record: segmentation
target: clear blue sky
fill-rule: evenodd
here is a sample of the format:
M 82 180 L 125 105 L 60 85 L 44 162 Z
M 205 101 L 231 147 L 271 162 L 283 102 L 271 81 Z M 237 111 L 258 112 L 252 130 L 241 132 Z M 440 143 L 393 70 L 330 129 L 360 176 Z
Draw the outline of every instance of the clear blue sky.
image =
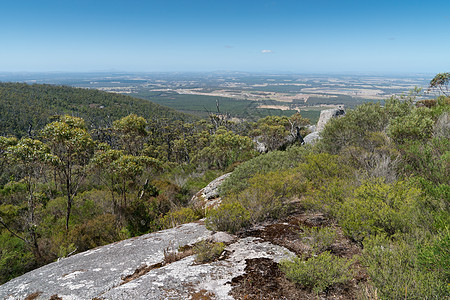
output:
M 45 0 L 22 1 L 0 0 L 0 71 L 103 71 L 111 70 L 152 72 L 157 71 L 214 71 L 218 70 L 299 72 L 370 73 L 433 73 L 450 71 L 450 0 L 423 1 L 321 0 L 298 1 L 171 0 L 149 1 Z

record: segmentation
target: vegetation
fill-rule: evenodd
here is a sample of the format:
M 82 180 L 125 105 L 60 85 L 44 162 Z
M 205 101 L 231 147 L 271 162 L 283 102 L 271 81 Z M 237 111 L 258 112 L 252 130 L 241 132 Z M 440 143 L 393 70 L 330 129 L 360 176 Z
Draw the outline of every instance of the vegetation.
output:
M 295 257 L 290 260 L 281 261 L 281 268 L 286 274 L 287 278 L 304 287 L 312 289 L 314 292 L 318 293 L 323 291 L 333 285 L 347 282 L 353 278 L 353 275 L 350 267 L 352 263 L 352 261 L 332 255 L 330 252 L 323 252 L 317 256 L 307 259 Z
M 185 119 L 176 113 L 165 118 L 146 115 L 143 106 L 129 104 L 130 98 L 120 98 L 133 107 L 143 109 L 141 114 L 112 114 L 107 123 L 86 114 L 86 119 L 72 116 L 83 114 L 77 101 L 68 111 L 73 115 L 37 114 L 30 132 L 28 125 L 1 117 L 3 135 L 0 140 L 0 282 L 4 282 L 27 271 L 65 256 L 136 235 L 174 226 L 206 216 L 206 226 L 212 230 L 238 233 L 261 222 L 288 217 L 296 208 L 323 213 L 331 227 L 301 227 L 300 241 L 312 249 L 307 254 L 281 263 L 281 268 L 289 279 L 301 286 L 319 293 L 328 291 L 337 284 L 344 285 L 354 277 L 355 268 L 369 276 L 362 281 L 373 298 L 388 299 L 445 299 L 449 293 L 449 283 L 450 151 L 448 122 L 450 99 L 443 94 L 432 101 L 416 101 L 417 91 L 408 95 L 387 99 L 384 104 L 366 103 L 329 122 L 321 134 L 322 139 L 313 146 L 295 144 L 286 148 L 282 141 L 307 123 L 301 116 L 283 117 L 266 117 L 255 123 L 234 123 L 219 115 L 212 115 L 206 120 Z M 2 84 L 0 90 L 16 99 L 27 98 L 33 90 L 35 99 L 41 99 L 46 106 L 52 95 L 60 95 L 58 99 L 78 99 L 76 92 L 101 98 L 112 107 L 117 108 L 104 93 L 60 87 Z M 189 206 L 190 197 L 213 178 L 234 170 L 221 187 L 222 205 L 205 213 Z M 362 253 L 350 261 L 335 251 L 335 241 L 342 236 L 341 231 Z M 214 260 L 223 251 L 223 245 L 203 244 L 198 246 L 198 261 Z M 271 151 L 262 155 L 255 151 L 254 137 L 267 142 Z M 0 111 L 10 116 L 20 114 L 9 107 Z M 30 104 L 17 104 L 18 110 L 26 106 Z
M 223 251 L 225 247 L 225 244 L 220 242 L 217 243 L 205 240 L 203 240 L 195 245 L 194 248 L 194 252 L 196 255 L 196 259 L 194 260 L 198 263 L 205 263 L 213 261 L 219 258 Z
M 84 119 L 88 128 L 103 128 L 111 126 L 112 122 L 133 113 L 142 116 L 147 119 L 162 119 L 191 121 L 196 119 L 193 117 L 142 99 L 138 99 L 118 94 L 112 94 L 96 90 L 44 84 L 6 83 L 0 82 L 0 134 L 6 136 L 10 135 L 19 137 L 26 136 L 33 136 L 48 123 L 53 121 L 52 117 L 66 114 L 79 117 Z

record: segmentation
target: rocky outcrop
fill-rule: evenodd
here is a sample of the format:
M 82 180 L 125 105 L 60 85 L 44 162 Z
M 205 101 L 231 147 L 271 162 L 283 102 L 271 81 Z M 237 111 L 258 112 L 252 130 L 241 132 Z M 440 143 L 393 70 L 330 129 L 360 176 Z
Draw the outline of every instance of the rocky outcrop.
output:
M 317 124 L 314 129 L 316 130 L 311 132 L 311 133 L 304 137 L 304 140 L 305 144 L 312 144 L 316 142 L 320 137 L 319 133 L 324 129 L 326 124 L 333 118 L 345 115 L 345 111 L 343 107 L 339 106 L 338 108 L 329 109 L 321 111 L 319 119 Z
M 231 279 L 244 274 L 247 260 L 257 258 L 266 258 L 278 262 L 282 259 L 292 257 L 294 254 L 285 248 L 255 237 L 236 238 L 223 233 L 213 235 L 201 222 L 186 224 L 170 229 L 141 236 L 91 250 L 57 261 L 16 278 L 0 286 L 0 299 L 49 299 L 53 296 L 71 300 L 82 299 L 193 299 L 230 299 L 234 298 L 228 293 L 232 290 Z M 165 262 L 165 257 L 170 250 L 177 252 L 180 247 L 193 244 L 204 239 L 229 242 L 220 259 L 211 263 L 201 264 L 195 262 L 195 256 L 190 255 L 172 262 Z
M 194 195 L 190 201 L 190 205 L 201 209 L 212 208 L 218 206 L 221 202 L 219 195 L 219 188 L 226 178 L 228 178 L 232 173 L 227 173 L 217 178 L 208 184 L 205 188 L 201 189 L 198 193 Z

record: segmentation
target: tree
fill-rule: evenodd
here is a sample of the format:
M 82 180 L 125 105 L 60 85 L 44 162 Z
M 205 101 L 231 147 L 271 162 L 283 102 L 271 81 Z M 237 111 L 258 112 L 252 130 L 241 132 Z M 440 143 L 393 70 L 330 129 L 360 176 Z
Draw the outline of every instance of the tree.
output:
M 41 134 L 49 147 L 50 147 L 51 153 L 57 157 L 53 164 L 60 180 L 62 192 L 66 194 L 67 200 L 66 223 L 66 231 L 69 227 L 69 222 L 73 199 L 76 194 L 83 180 L 87 174 L 87 167 L 89 160 L 93 154 L 95 144 L 87 130 L 83 119 L 66 115 L 61 117 L 59 121 L 56 121 L 46 125 Z
M 445 73 L 439 73 L 431 80 L 429 85 L 428 90 L 435 89 L 439 89 L 440 93 L 441 93 L 445 96 L 450 96 L 449 92 L 450 74 L 449 72 Z
M 134 155 L 139 155 L 142 150 L 144 142 L 144 139 L 148 134 L 146 127 L 148 123 L 145 119 L 134 114 L 131 114 L 119 120 L 113 122 L 113 131 L 115 135 L 119 140 L 120 146 L 127 154 Z
M 111 193 L 113 202 L 114 211 L 120 214 L 123 207 L 126 207 L 127 203 L 127 195 L 131 187 L 139 186 L 139 177 L 143 175 L 146 170 L 160 166 L 161 162 L 153 158 L 145 156 L 138 156 L 126 155 L 122 152 L 124 151 L 107 149 L 96 152 L 91 161 L 92 165 L 99 170 L 99 176 L 101 179 L 107 186 Z M 119 192 L 121 196 L 121 200 L 120 207 L 115 198 L 115 192 Z
M 38 258 L 41 256 L 37 241 L 36 229 L 37 225 L 35 219 L 35 209 L 38 203 L 38 195 L 36 191 L 36 181 L 41 176 L 46 164 L 56 161 L 57 157 L 50 154 L 50 149 L 45 144 L 40 141 L 27 138 L 22 138 L 17 144 L 7 148 L 7 157 L 11 164 L 15 164 L 19 166 L 23 169 L 24 177 L 23 179 L 25 183 L 27 192 L 27 207 L 28 213 L 26 226 L 26 230 L 31 240 L 25 239 L 23 240 L 33 247 L 36 255 Z
M 205 162 L 210 166 L 216 166 L 220 169 L 223 169 L 236 162 L 240 162 L 245 161 L 255 156 L 256 152 L 254 149 L 254 144 L 250 138 L 248 137 L 241 136 L 230 131 L 220 128 L 216 132 L 212 137 L 210 145 L 202 149 L 196 156 L 196 160 Z

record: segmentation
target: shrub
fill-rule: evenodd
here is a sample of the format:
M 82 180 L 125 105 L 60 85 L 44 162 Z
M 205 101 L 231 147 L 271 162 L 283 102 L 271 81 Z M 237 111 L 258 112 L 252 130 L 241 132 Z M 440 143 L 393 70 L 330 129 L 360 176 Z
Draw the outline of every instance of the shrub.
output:
M 339 211 L 342 204 L 353 192 L 354 187 L 352 183 L 348 180 L 335 177 L 330 179 L 317 188 L 309 191 L 307 196 L 303 202 L 306 208 L 320 211 L 332 217 L 337 217 Z
M 327 124 L 321 134 L 322 138 L 320 145 L 328 152 L 334 154 L 339 153 L 342 148 L 349 145 L 358 146 L 364 145 L 366 140 L 366 132 L 373 131 L 381 131 L 386 127 L 388 120 L 385 109 L 378 103 L 365 103 L 352 110 L 348 111 L 344 117 L 340 118 L 332 118 Z
M 241 229 L 246 227 L 250 225 L 250 214 L 240 203 L 236 202 L 227 202 L 229 203 L 224 203 L 217 209 L 210 212 L 207 217 L 205 222 L 208 229 L 216 231 L 227 231 L 233 233 L 235 233 Z
M 417 259 L 418 247 L 421 243 L 427 243 L 423 237 L 417 236 L 410 237 L 409 239 L 400 239 L 392 241 L 384 236 L 380 235 L 368 238 L 364 242 L 364 249 L 361 257 L 361 261 L 367 272 L 381 299 L 446 299 L 450 291 L 448 284 L 448 278 L 443 278 L 442 274 L 435 270 L 428 270 L 422 266 Z M 438 255 L 444 257 L 445 253 Z
M 413 230 L 419 226 L 421 215 L 419 208 L 419 202 L 423 200 L 419 189 L 410 186 L 406 182 L 400 181 L 390 184 L 383 183 L 380 179 L 366 182 L 354 191 L 353 196 L 347 199 L 342 205 L 338 214 L 339 224 L 347 235 L 356 241 L 361 241 L 367 236 L 371 234 L 384 233 L 390 235 L 400 232 L 407 232 Z
M 33 253 L 30 251 L 25 242 L 13 236 L 8 232 L 3 232 L 0 236 L 0 284 L 2 284 L 13 278 L 18 276 L 36 267 L 36 264 Z
M 205 240 L 203 240 L 195 245 L 194 248 L 194 252 L 196 255 L 195 261 L 198 263 L 205 263 L 213 261 L 219 258 L 223 251 L 225 247 L 225 244 L 220 242 L 218 243 L 213 242 Z
M 86 250 L 111 243 L 119 239 L 119 235 L 116 229 L 116 216 L 109 214 L 105 214 L 97 217 L 85 223 L 76 225 L 70 230 L 69 235 L 69 240 L 73 242 L 78 252 L 86 251 Z
M 273 151 L 263 155 L 258 156 L 250 160 L 243 163 L 237 167 L 229 177 L 225 180 L 220 189 L 222 195 L 237 193 L 243 190 L 249 186 L 248 180 L 256 174 L 265 174 L 273 171 L 290 169 L 296 167 L 303 157 L 309 150 L 304 147 L 294 147 L 289 148 L 285 151 Z
M 330 252 L 326 251 L 305 261 L 303 258 L 296 257 L 290 260 L 285 260 L 281 262 L 281 269 L 286 275 L 288 279 L 305 288 L 311 289 L 317 293 L 324 291 L 331 286 L 335 284 L 348 282 L 353 278 L 353 271 L 350 269 L 352 261 L 332 255 Z
M 389 136 L 393 138 L 397 143 L 402 144 L 409 140 L 417 140 L 424 141 L 430 138 L 432 134 L 434 122 L 432 118 L 432 112 L 427 108 L 421 107 L 413 110 L 411 114 L 404 116 L 399 117 L 392 119 L 388 128 L 388 132 Z
M 192 208 L 186 207 L 185 208 L 181 208 L 169 211 L 168 213 L 161 218 L 160 218 L 159 222 L 161 226 L 161 228 L 165 229 L 168 228 L 172 228 L 181 224 L 182 224 L 195 221 L 201 218 L 201 213 L 200 215 L 198 211 L 194 211 Z
M 302 232 L 300 234 L 304 243 L 305 243 L 311 247 L 314 253 L 320 253 L 324 251 L 329 249 L 336 239 L 337 233 L 335 229 L 328 227 L 312 227 L 302 226 L 301 228 Z

